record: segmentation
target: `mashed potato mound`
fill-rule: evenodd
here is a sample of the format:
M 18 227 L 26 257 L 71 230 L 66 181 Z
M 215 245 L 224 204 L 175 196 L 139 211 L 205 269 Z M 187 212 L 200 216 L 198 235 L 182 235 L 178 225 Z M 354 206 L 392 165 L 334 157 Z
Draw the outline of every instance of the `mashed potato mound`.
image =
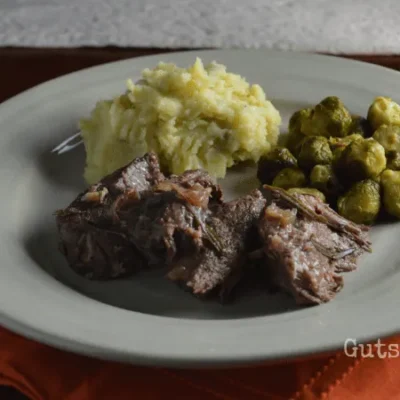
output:
M 267 100 L 263 89 L 258 85 L 250 85 L 240 76 L 226 71 L 226 67 L 214 62 L 205 67 L 199 58 L 189 69 L 180 68 L 173 64 L 161 63 L 154 69 L 145 69 L 142 74 L 142 82 L 135 84 L 128 80 L 128 92 L 112 100 L 98 102 L 89 119 L 81 121 L 80 126 L 86 150 L 86 160 L 85 179 L 90 184 L 149 151 L 156 151 L 164 168 L 171 173 L 180 174 L 186 170 L 202 168 L 218 179 L 224 177 L 228 168 L 240 161 L 251 160 L 257 162 L 261 155 L 267 152 L 276 144 L 281 122 L 280 114 L 271 102 Z

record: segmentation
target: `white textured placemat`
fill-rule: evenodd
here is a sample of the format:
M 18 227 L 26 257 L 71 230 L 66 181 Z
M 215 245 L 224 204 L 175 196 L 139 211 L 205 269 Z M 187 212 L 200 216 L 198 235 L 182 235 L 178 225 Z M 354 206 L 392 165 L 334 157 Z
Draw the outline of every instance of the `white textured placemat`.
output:
M 66 47 L 115 45 L 125 47 L 188 47 L 192 48 L 207 47 L 260 47 L 312 51 L 325 51 L 335 53 L 400 53 L 400 0 L 198 0 L 0 0 L 0 46 Z

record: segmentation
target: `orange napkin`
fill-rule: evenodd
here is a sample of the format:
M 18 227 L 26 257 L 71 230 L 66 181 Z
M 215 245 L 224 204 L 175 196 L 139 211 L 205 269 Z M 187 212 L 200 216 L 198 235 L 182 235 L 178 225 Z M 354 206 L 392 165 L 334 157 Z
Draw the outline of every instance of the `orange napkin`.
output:
M 97 360 L 61 351 L 21 337 L 0 327 L 0 385 L 12 386 L 33 400 L 85 400 L 136 399 L 145 400 L 149 399 L 238 400 L 289 400 L 315 400 L 319 399 L 338 400 L 376 400 L 380 399 L 391 400 L 400 399 L 400 335 L 382 341 L 379 351 L 376 345 L 371 346 L 371 351 L 365 344 L 362 355 L 360 346 L 356 348 L 356 357 L 349 357 L 342 351 L 329 356 L 272 364 L 263 366 L 224 370 L 179 370 L 160 368 L 139 367 Z M 355 348 L 349 347 L 349 353 L 353 352 Z

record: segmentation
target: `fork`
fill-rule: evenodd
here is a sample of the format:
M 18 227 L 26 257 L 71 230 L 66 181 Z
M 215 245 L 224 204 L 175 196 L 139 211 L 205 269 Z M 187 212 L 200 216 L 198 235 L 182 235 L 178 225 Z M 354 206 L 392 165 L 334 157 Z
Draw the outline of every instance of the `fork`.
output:
M 83 143 L 81 132 L 77 132 L 77 133 L 64 140 L 63 142 L 59 143 L 56 147 L 51 150 L 51 153 L 55 153 L 58 155 L 60 155 L 69 151 L 77 147 Z
M 59 155 L 70 151 L 77 147 L 83 143 L 81 132 L 77 132 L 77 133 L 64 140 L 63 142 L 59 143 L 56 147 L 51 150 L 51 153 L 55 153 Z M 133 84 L 138 85 L 146 85 L 147 83 L 145 79 L 139 79 Z

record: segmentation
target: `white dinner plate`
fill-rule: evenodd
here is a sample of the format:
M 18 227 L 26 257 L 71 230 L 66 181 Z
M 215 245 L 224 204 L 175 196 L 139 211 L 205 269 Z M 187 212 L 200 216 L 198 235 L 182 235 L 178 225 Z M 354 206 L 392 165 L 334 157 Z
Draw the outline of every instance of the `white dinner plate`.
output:
M 187 67 L 199 56 L 206 62 L 215 60 L 226 65 L 229 71 L 241 74 L 251 82 L 260 84 L 283 116 L 285 130 L 289 116 L 297 109 L 313 105 L 329 94 L 339 96 L 353 113 L 365 115 L 369 105 L 377 95 L 384 95 L 400 101 L 400 73 L 381 67 L 327 56 L 273 51 L 233 50 L 229 51 L 201 51 L 165 54 L 122 61 L 84 70 L 46 83 L 21 94 L 0 105 L 0 262 L 0 323 L 12 330 L 39 341 L 61 348 L 98 357 L 144 364 L 178 366 L 218 366 L 251 363 L 341 348 L 348 337 L 360 342 L 400 332 L 400 222 L 377 226 L 372 229 L 373 253 L 362 258 L 357 271 L 345 275 L 345 287 L 331 303 L 308 308 L 295 307 L 292 300 L 284 294 L 248 293 L 231 304 L 222 305 L 215 302 L 198 300 L 162 277 L 157 271 L 124 280 L 111 282 L 91 282 L 74 275 L 57 249 L 58 238 L 53 213 L 55 209 L 66 206 L 84 187 L 83 179 L 84 153 L 82 148 L 60 156 L 49 153 L 56 144 L 77 131 L 77 120 L 89 113 L 97 100 L 119 94 L 124 91 L 126 78 L 138 79 L 143 68 L 155 66 L 159 61 L 168 61 Z M 223 185 L 239 194 L 255 184 L 254 172 L 251 168 L 246 171 L 235 170 Z

